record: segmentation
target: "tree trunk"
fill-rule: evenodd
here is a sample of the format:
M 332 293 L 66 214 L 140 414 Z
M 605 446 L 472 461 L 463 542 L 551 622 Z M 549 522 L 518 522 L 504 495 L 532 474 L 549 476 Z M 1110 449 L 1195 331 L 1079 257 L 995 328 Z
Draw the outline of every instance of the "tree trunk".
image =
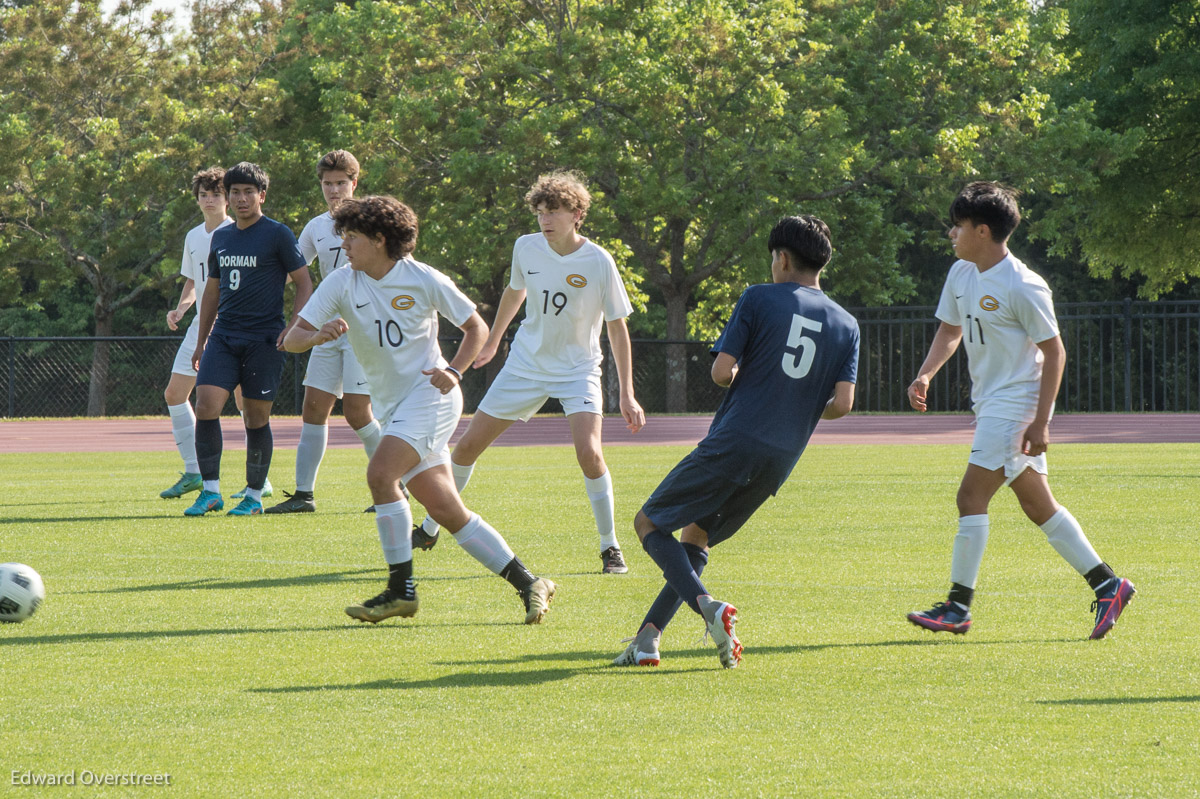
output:
M 666 334 L 668 339 L 666 359 L 666 408 L 668 413 L 685 413 L 687 409 L 687 351 L 684 342 L 687 337 L 687 296 L 681 293 L 664 292 L 667 326 Z
M 96 341 L 94 344 L 93 357 L 90 375 L 87 416 L 105 416 L 108 383 L 110 351 L 111 341 Z M 113 319 L 111 315 L 103 316 L 96 315 L 95 336 L 113 336 Z

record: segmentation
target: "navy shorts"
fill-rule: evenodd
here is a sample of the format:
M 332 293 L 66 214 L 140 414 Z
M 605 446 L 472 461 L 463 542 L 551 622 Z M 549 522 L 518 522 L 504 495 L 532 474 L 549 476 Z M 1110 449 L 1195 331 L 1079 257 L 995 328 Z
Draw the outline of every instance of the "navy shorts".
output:
M 276 337 L 249 339 L 213 333 L 209 336 L 200 362 L 197 377 L 197 385 L 212 385 L 231 391 L 240 384 L 244 398 L 258 400 L 273 401 L 281 379 L 286 355 L 275 347 Z
M 642 507 L 642 511 L 660 531 L 670 533 L 695 523 L 708 534 L 708 545 L 712 547 L 736 533 L 762 504 L 777 491 L 789 474 L 793 463 L 763 457 L 746 484 L 729 479 L 730 470 L 723 467 L 724 455 L 700 447 L 690 453 L 667 475 Z

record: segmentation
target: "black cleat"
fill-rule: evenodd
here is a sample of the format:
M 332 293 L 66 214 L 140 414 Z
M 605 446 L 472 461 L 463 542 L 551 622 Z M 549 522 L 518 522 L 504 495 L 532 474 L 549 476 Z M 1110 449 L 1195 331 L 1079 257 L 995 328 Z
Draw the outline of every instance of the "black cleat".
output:
M 431 550 L 437 543 L 441 533 L 436 533 L 432 536 L 428 535 L 420 524 L 414 526 L 412 533 L 412 548 L 426 551 Z
M 628 568 L 622 554 L 620 548 L 613 546 L 599 553 L 603 564 L 602 573 L 607 574 L 623 574 L 628 572 Z
M 294 494 L 283 492 L 288 498 L 284 501 L 264 510 L 268 514 L 298 513 L 315 512 L 316 508 L 312 492 L 298 491 Z

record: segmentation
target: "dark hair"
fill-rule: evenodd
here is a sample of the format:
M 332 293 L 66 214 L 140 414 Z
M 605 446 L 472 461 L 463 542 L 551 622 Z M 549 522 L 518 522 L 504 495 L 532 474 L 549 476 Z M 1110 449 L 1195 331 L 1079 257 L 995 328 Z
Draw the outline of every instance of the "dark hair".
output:
M 797 265 L 818 272 L 829 262 L 832 254 L 831 235 L 828 226 L 819 218 L 809 215 L 783 217 L 777 222 L 770 234 L 768 241 L 768 248 L 771 253 L 780 249 L 787 251 Z
M 261 192 L 265 192 L 269 185 L 269 176 L 258 164 L 242 161 L 226 171 L 223 180 L 226 194 L 234 184 L 244 184 L 253 185 Z
M 195 173 L 192 178 L 191 187 L 194 196 L 198 201 L 199 193 L 202 189 L 210 192 L 219 191 L 222 195 L 226 194 L 223 182 L 225 171 L 222 167 L 213 166 Z
M 338 149 L 325 154 L 318 162 L 316 170 L 318 178 L 322 178 L 327 171 L 342 171 L 352 180 L 356 180 L 360 171 L 360 166 L 355 156 L 346 150 Z
M 342 201 L 332 213 L 336 233 L 340 236 L 346 231 L 352 231 L 371 238 L 381 234 L 385 240 L 388 257 L 398 260 L 413 252 L 418 234 L 418 217 L 410 207 L 390 196 L 369 196 L 361 198 L 352 198 Z
M 590 207 L 591 197 L 582 174 L 572 170 L 560 170 L 541 175 L 527 193 L 524 198 L 530 209 L 536 213 L 538 206 L 544 204 L 549 211 L 556 211 L 562 209 L 582 213 L 574 229 L 579 230 Z
M 969 220 L 973 225 L 987 224 L 994 242 L 1005 242 L 1021 221 L 1021 217 L 1017 202 L 1018 193 L 1015 189 L 996 182 L 978 181 L 969 184 L 961 190 L 950 206 L 950 219 L 953 226 Z

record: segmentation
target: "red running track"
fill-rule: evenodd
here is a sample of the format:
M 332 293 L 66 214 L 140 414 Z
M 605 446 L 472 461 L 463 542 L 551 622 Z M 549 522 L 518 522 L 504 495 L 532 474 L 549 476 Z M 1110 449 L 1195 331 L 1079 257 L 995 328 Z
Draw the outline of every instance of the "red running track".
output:
M 70 419 L 34 421 L 0 420 L 0 453 L 61 452 L 171 451 L 175 448 L 168 416 L 157 419 Z M 925 415 L 913 413 L 889 415 L 852 414 L 839 420 L 820 422 L 811 444 L 926 444 L 967 443 L 972 439 L 972 415 Z M 1066 414 L 1056 417 L 1051 426 L 1051 443 L 1200 443 L 1200 414 Z M 602 425 L 605 445 L 695 445 L 707 431 L 711 416 L 652 416 L 639 434 L 630 434 L 619 417 L 608 416 Z M 572 442 L 565 417 L 538 417 L 527 423 L 517 422 L 496 441 L 498 446 L 568 445 Z M 295 448 L 301 427 L 300 417 L 277 417 L 271 420 L 276 447 Z M 360 447 L 358 437 L 337 417 L 330 422 L 329 443 L 331 447 Z M 239 417 L 222 419 L 226 445 L 233 449 L 245 447 Z M 462 419 L 453 441 L 465 430 L 468 420 Z

